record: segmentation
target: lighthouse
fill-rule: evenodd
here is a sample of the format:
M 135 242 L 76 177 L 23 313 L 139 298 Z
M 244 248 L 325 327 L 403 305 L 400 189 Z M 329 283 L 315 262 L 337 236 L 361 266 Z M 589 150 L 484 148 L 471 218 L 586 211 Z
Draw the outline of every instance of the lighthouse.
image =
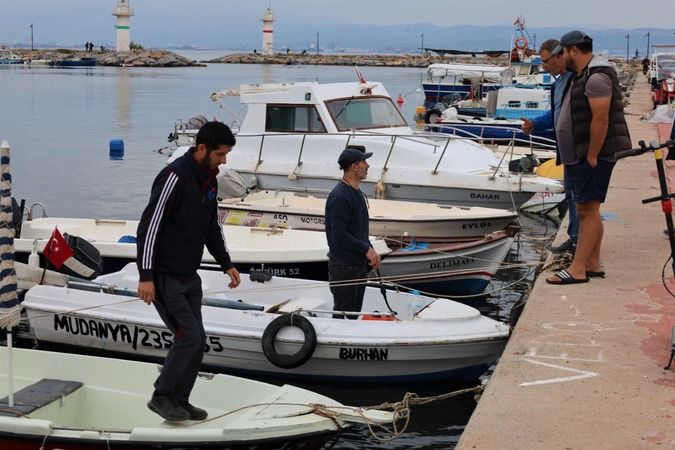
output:
M 111 15 L 116 16 L 116 51 L 121 52 L 128 52 L 130 49 L 131 38 L 130 40 L 130 17 L 134 15 L 133 10 L 130 8 L 128 0 L 117 0 L 117 6 Z
M 262 53 L 265 55 L 272 55 L 274 51 L 273 48 L 273 22 L 275 21 L 274 16 L 270 8 L 267 8 L 264 15 L 262 19 L 263 24 L 262 37 Z

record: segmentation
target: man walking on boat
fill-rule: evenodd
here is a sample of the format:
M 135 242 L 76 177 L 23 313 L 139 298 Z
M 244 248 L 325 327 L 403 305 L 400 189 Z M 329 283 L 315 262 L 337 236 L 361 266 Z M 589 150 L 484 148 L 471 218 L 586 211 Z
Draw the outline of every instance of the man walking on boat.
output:
M 554 49 L 553 54 L 562 54 L 568 70 L 576 72 L 563 99 L 560 116 L 555 126 L 561 161 L 565 166 L 565 176 L 569 181 L 579 217 L 579 236 L 573 263 L 566 269 L 558 272 L 546 281 L 551 284 L 587 283 L 591 277 L 604 277 L 600 259 L 601 244 L 604 231 L 599 207 L 605 200 L 613 168 L 616 160 L 615 152 L 631 148 L 631 141 L 624 115 L 621 89 L 616 71 L 610 64 L 594 55 L 591 37 L 581 31 L 570 31 L 560 39 L 560 45 Z
M 369 240 L 369 216 L 366 196 L 360 189 L 360 182 L 367 178 L 369 165 L 366 161 L 373 153 L 366 153 L 362 146 L 348 146 L 338 158 L 338 164 L 344 172 L 343 178 L 331 191 L 327 199 L 325 209 L 325 228 L 329 249 L 328 258 L 329 279 L 334 299 L 334 311 L 342 311 L 357 312 L 361 311 L 365 289 L 365 281 L 370 267 L 376 270 L 380 264 L 380 256 L 373 248 Z M 348 315 L 349 319 L 357 319 L 358 315 Z M 338 318 L 344 318 L 344 315 L 334 315 Z
M 528 134 L 537 134 L 549 129 L 554 129 L 560 115 L 562 101 L 574 72 L 567 70 L 564 58 L 561 54 L 553 54 L 553 50 L 561 43 L 556 39 L 548 39 L 540 47 L 539 53 L 542 63 L 542 67 L 553 76 L 557 77 L 551 88 L 551 108 L 544 113 L 532 119 L 523 118 L 522 131 Z M 576 247 L 578 235 L 578 218 L 575 204 L 572 194 L 572 187 L 569 182 L 570 178 L 563 175 L 564 181 L 565 197 L 568 207 L 568 239 L 558 246 L 550 248 L 552 252 L 557 253 L 569 252 L 574 253 Z M 560 164 L 560 149 L 556 145 L 556 164 Z
M 200 278 L 197 273 L 205 246 L 231 280 L 228 287 L 235 288 L 240 284 L 240 275 L 233 265 L 226 247 L 222 227 L 218 219 L 216 177 L 219 165 L 226 163 L 226 157 L 237 141 L 228 126 L 219 122 L 206 122 L 196 135 L 195 146 L 162 170 L 154 180 L 149 202 L 142 215 L 137 232 L 137 262 L 139 273 L 138 296 L 148 304 L 153 303 L 165 324 L 174 333 L 174 341 L 168 352 L 160 374 L 154 384 L 154 393 L 147 407 L 168 421 L 203 420 L 208 417 L 207 411 L 189 404 L 189 397 L 201 366 L 206 339 L 201 312 L 202 291 Z

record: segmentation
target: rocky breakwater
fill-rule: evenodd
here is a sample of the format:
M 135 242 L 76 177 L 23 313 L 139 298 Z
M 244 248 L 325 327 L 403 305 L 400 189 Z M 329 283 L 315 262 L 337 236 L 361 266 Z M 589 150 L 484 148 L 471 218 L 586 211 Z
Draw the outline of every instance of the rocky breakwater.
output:
M 67 49 L 48 49 L 46 50 L 16 50 L 15 53 L 18 53 L 26 62 L 35 61 L 41 61 L 52 62 L 70 60 L 74 60 L 84 58 L 97 58 L 97 65 L 107 66 L 130 67 L 180 67 L 205 66 L 203 64 L 186 58 L 169 51 L 161 50 L 139 50 L 127 52 L 103 51 L 97 50 L 89 52 Z
M 433 63 L 446 63 L 458 61 L 467 62 L 486 63 L 487 61 L 477 61 L 475 57 L 470 61 L 465 58 L 438 57 L 433 56 L 427 60 L 420 55 L 353 55 L 345 54 L 327 55 L 305 54 L 284 54 L 264 55 L 256 53 L 235 53 L 211 60 L 207 63 L 259 64 L 301 65 L 306 64 L 317 65 L 372 66 L 395 67 L 417 67 L 424 68 Z M 503 63 L 502 58 L 490 58 L 490 62 L 497 64 Z

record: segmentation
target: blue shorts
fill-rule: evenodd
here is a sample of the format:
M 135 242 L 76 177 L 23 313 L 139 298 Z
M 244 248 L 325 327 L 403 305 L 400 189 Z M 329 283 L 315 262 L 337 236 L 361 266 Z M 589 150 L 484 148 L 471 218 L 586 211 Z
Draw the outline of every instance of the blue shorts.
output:
M 573 200 L 577 203 L 584 203 L 594 201 L 604 202 L 606 197 L 609 185 L 610 179 L 615 163 L 599 160 L 595 168 L 591 167 L 585 159 L 581 162 L 573 165 L 565 165 L 565 170 L 564 177 L 569 180 L 569 184 L 571 187 Z

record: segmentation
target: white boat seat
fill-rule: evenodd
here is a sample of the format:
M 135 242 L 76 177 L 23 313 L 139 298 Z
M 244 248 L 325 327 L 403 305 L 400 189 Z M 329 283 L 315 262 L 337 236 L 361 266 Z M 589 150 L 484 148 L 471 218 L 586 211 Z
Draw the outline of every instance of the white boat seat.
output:
M 14 405 L 10 409 L 8 397 L 0 399 L 0 416 L 7 416 L 16 417 L 26 415 L 59 399 L 75 391 L 84 385 L 80 382 L 54 379 L 41 379 L 41 380 L 26 387 L 14 393 Z
M 325 305 L 324 301 L 320 298 L 312 297 L 301 297 L 292 299 L 280 307 L 278 311 L 281 312 L 290 313 L 296 311 L 300 309 L 306 310 L 319 309 L 324 309 Z

